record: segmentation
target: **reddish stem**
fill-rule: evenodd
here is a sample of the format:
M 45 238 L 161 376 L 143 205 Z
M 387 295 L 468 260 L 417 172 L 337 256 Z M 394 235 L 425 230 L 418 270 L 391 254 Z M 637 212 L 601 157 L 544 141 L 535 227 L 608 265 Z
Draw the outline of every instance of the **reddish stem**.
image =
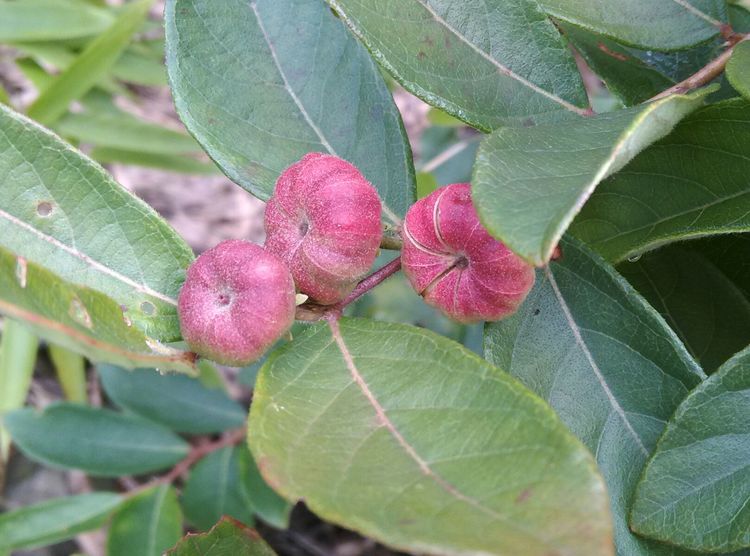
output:
M 164 475 L 139 486 L 128 493 L 129 497 L 147 489 L 156 486 L 166 484 L 170 484 L 185 476 L 192 466 L 202 459 L 210 454 L 223 448 L 236 445 L 244 441 L 246 437 L 246 430 L 243 428 L 234 430 L 227 433 L 219 439 L 215 441 L 206 441 L 205 439 L 194 446 L 192 448 L 187 456 L 173 467 L 169 472 Z
M 653 97 L 650 101 L 658 100 L 666 97 L 672 94 L 682 94 L 707 84 L 717 77 L 724 71 L 736 45 L 750 38 L 750 35 L 732 35 L 729 41 L 729 47 L 723 53 L 686 79 Z
M 360 281 L 351 293 L 341 301 L 334 305 L 328 306 L 317 305 L 313 303 L 300 305 L 297 310 L 296 320 L 309 321 L 316 321 L 325 318 L 339 318 L 344 308 L 397 272 L 401 269 L 401 258 L 397 257 L 392 261 L 382 267 Z

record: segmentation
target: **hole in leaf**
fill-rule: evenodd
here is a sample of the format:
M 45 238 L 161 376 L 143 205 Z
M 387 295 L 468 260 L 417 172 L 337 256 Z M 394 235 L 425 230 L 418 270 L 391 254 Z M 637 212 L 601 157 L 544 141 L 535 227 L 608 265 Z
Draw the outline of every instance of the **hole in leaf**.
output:
M 54 210 L 54 205 L 50 202 L 46 201 L 42 201 L 37 204 L 36 209 L 38 216 L 45 218 L 51 215 Z
M 143 313 L 149 316 L 153 316 L 156 312 L 156 308 L 152 303 L 148 301 L 145 301 L 140 304 L 140 308 Z

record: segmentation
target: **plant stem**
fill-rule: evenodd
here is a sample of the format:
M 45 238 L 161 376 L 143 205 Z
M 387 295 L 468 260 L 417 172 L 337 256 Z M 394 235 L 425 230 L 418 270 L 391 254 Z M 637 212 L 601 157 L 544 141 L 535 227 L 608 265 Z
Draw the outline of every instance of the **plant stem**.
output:
M 228 432 L 218 440 L 214 441 L 204 441 L 197 444 L 192 448 L 187 456 L 173 467 L 169 472 L 162 476 L 139 486 L 128 493 L 131 496 L 141 492 L 146 489 L 163 484 L 170 484 L 187 474 L 191 467 L 199 461 L 210 454 L 223 448 L 239 444 L 245 440 L 246 436 L 246 429 L 242 428 Z
M 325 318 L 339 318 L 344 308 L 397 272 L 401 269 L 401 258 L 398 257 L 393 260 L 360 281 L 351 293 L 341 301 L 336 304 L 328 306 L 318 305 L 314 303 L 305 303 L 297 308 L 296 320 L 305 321 L 316 321 Z
M 733 35 L 729 42 L 730 46 L 716 58 L 707 64 L 695 73 L 686 79 L 653 97 L 650 101 L 658 100 L 673 94 L 682 94 L 707 84 L 720 75 L 724 70 L 737 44 L 746 40 L 750 39 L 750 35 Z

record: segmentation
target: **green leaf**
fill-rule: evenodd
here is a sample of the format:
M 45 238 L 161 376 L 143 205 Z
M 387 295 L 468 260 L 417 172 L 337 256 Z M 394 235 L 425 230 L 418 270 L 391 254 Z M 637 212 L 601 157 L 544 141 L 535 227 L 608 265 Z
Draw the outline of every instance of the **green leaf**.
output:
M 108 365 L 99 365 L 97 368 L 107 395 L 119 406 L 143 417 L 166 426 L 175 431 L 197 434 L 215 433 L 244 426 L 246 416 L 246 410 L 227 396 L 223 391 L 206 388 L 198 379 L 176 375 L 163 375 L 152 369 L 138 369 L 131 371 Z
M 456 128 L 432 127 L 425 130 L 422 135 L 421 142 L 423 164 L 419 168 L 420 172 L 430 172 L 440 186 L 455 183 L 465 183 L 470 181 L 476 155 L 482 135 L 476 134 L 468 136 L 459 133 Z
M 103 164 L 118 163 L 155 168 L 174 172 L 199 175 L 221 175 L 214 163 L 206 163 L 190 157 L 128 150 L 105 147 L 97 147 L 92 150 L 91 157 Z
M 105 30 L 112 23 L 112 17 L 107 11 L 75 2 L 62 2 L 58 0 L 1 0 L 0 5 L 0 42 L 21 41 L 51 41 L 95 35 Z
M 738 33 L 750 33 L 750 7 L 745 0 L 741 0 L 743 5 L 731 4 L 728 6 L 729 20 L 734 31 Z
M 645 62 L 624 46 L 616 42 L 573 25 L 560 23 L 560 27 L 593 71 L 604 80 L 609 90 L 620 98 L 626 105 L 631 106 L 644 102 L 672 86 L 675 82 Z
M 730 83 L 746 100 L 750 100 L 750 41 L 746 40 L 736 45 L 726 68 L 726 74 Z
M 100 79 L 106 75 L 129 43 L 134 32 L 138 30 L 147 16 L 152 0 L 137 0 L 124 7 L 113 24 L 88 45 L 78 58 L 46 88 L 27 110 L 28 117 L 46 125 L 50 125 L 60 118 L 67 110 L 71 102 L 80 98 L 94 86 Z
M 624 262 L 617 268 L 622 274 L 662 315 L 706 372 L 712 373 L 732 355 L 750 343 L 750 302 L 730 279 L 706 257 L 694 249 L 690 242 L 673 245 L 645 255 L 636 262 Z
M 0 550 L 10 549 L 33 548 L 53 544 L 73 537 L 79 533 L 99 528 L 107 518 L 123 500 L 119 495 L 113 493 L 98 492 L 55 499 L 0 514 Z
M 610 524 L 604 487 L 590 456 L 544 403 L 513 379 L 451 340 L 412 326 L 346 318 L 339 325 L 319 323 L 276 352 L 262 368 L 257 381 L 249 421 L 249 443 L 266 481 L 289 500 L 303 499 L 315 514 L 403 550 L 451 555 L 486 554 L 540 555 L 552 552 L 602 556 L 612 553 Z
M 71 113 L 64 116 L 54 127 L 61 135 L 98 146 L 157 154 L 180 154 L 201 152 L 198 144 L 190 137 L 184 134 L 158 125 L 147 123 L 121 111 L 119 113 L 86 111 L 79 113 Z
M 417 197 L 420 199 L 426 197 L 436 189 L 437 189 L 438 185 L 436 178 L 430 173 L 423 172 L 419 172 L 416 174 L 417 190 Z
M 750 347 L 739 353 L 693 391 L 679 407 L 659 441 L 656 451 L 646 468 L 636 491 L 630 523 L 637 533 L 701 552 L 718 552 L 750 547 L 750 407 Z
M 6 412 L 22 407 L 26 399 L 31 382 L 36 361 L 39 339 L 32 331 L 23 324 L 10 319 L 4 322 L 0 344 L 0 420 Z M 10 438 L 4 427 L 0 426 L 0 467 L 8 460 L 10 443 Z
M 253 506 L 240 474 L 240 448 L 226 447 L 211 453 L 191 469 L 181 500 L 187 519 L 198 529 L 207 530 L 223 516 L 227 515 L 249 525 L 253 524 Z M 243 447 L 242 452 L 248 451 Z
M 238 463 L 240 478 L 240 489 L 252 507 L 253 513 L 267 523 L 279 529 L 288 529 L 292 505 L 279 496 L 263 479 L 252 456 L 245 445 L 238 449 Z
M 224 517 L 221 521 L 212 528 L 209 532 L 201 534 L 189 534 L 173 548 L 165 554 L 168 556 L 275 556 L 275 552 L 268 546 L 254 530 L 228 517 Z
M 586 94 L 572 55 L 553 24 L 549 21 L 536 2 L 491 0 L 478 4 L 462 2 L 454 3 L 431 0 L 397 0 L 389 2 L 387 9 L 373 10 L 370 0 L 326 0 L 384 67 L 412 94 L 477 128 L 487 131 L 524 120 L 534 122 L 533 115 L 542 116 L 551 112 L 583 113 L 587 102 Z
M 679 50 L 705 41 L 718 34 L 723 23 L 727 18 L 725 2 L 720 0 L 665 0 L 657 2 L 650 0 L 593 0 L 586 2 L 575 0 L 539 0 L 539 4 L 552 16 L 631 45 L 656 50 Z
M 565 240 L 562 244 L 562 259 L 537 272 L 537 283 L 518 313 L 503 321 L 486 325 L 485 354 L 488 360 L 509 371 L 546 400 L 557 412 L 565 423 L 596 455 L 599 467 L 606 481 L 615 522 L 615 538 L 618 554 L 630 556 L 670 555 L 669 550 L 633 536 L 628 529 L 626 521 L 632 495 L 638 477 L 659 436 L 676 407 L 692 388 L 705 376 L 661 317 L 608 265 L 577 242 Z
M 602 183 L 583 209 L 571 228 L 572 233 L 583 240 L 610 261 L 620 261 L 671 242 L 702 236 L 750 230 L 750 151 L 750 102 L 738 98 L 708 106 L 688 117 L 675 128 L 674 132 L 639 155 L 622 171 Z
M 742 292 L 746 299 L 750 300 L 750 234 L 733 234 L 729 235 L 721 235 L 692 241 L 690 246 L 713 264 L 718 269 Z
M 174 488 L 169 485 L 161 485 L 144 491 L 126 501 L 113 516 L 107 541 L 107 556 L 160 556 L 182 537 L 182 514 Z
M 167 80 L 166 69 L 163 62 L 163 50 L 160 57 L 156 58 L 147 55 L 134 47 L 139 45 L 136 44 L 125 50 L 112 68 L 112 75 L 118 79 L 132 83 L 148 86 L 162 86 L 167 85 Z
M 677 122 L 702 104 L 705 97 L 712 89 L 704 89 L 687 95 L 674 95 L 647 105 L 568 122 L 525 128 L 503 128 L 486 138 L 480 147 L 475 165 L 472 196 L 481 220 L 490 233 L 532 264 L 541 265 L 548 261 L 564 232 L 601 180 L 620 169 L 645 147 L 668 134 Z
M 19 114 L 0 106 L 0 175 L 6 177 L 0 201 L 0 246 L 31 263 L 42 265 L 57 275 L 58 279 L 103 292 L 122 307 L 119 324 L 125 320 L 158 342 L 174 341 L 180 337 L 176 298 L 184 278 L 185 269 L 194 258 L 190 248 L 156 212 L 116 183 L 103 169 L 54 135 Z M 55 301 L 46 296 L 29 302 L 38 307 L 51 305 Z M 107 329 L 88 327 L 88 333 L 106 335 Z M 53 319 L 63 323 L 68 311 L 67 305 L 64 314 L 52 314 Z M 118 326 L 114 322 L 104 326 L 112 329 Z
M 56 74 L 48 72 L 41 68 L 49 68 L 61 72 L 71 66 L 76 60 L 79 54 L 59 42 L 14 42 L 12 46 L 32 58 L 38 65 L 39 70 L 30 75 L 27 68 L 22 68 L 25 74 L 32 82 L 40 94 L 53 84 L 56 79 Z M 98 80 L 94 89 L 98 88 L 111 94 L 120 94 L 127 96 L 129 91 L 107 74 L 103 76 Z
M 41 412 L 30 409 L 17 410 L 5 416 L 5 423 L 15 442 L 24 453 L 32 459 L 56 467 L 82 470 L 91 475 L 113 477 L 132 474 L 141 474 L 170 467 L 184 458 L 188 452 L 188 444 L 164 427 L 140 418 L 96 408 L 63 402 L 51 405 Z
M 130 368 L 147 365 L 196 375 L 195 354 L 167 346 L 145 335 L 138 327 L 134 326 L 120 304 L 102 293 L 67 281 L 23 257 L 0 247 L 0 312 L 12 318 L 23 321 L 36 334 L 51 342 L 81 353 L 93 361 L 104 361 Z
M 357 165 L 380 193 L 386 217 L 396 222 L 414 200 L 415 187 L 411 153 L 397 108 L 373 61 L 320 0 L 226 0 L 218 10 L 213 0 L 169 0 L 166 11 L 167 65 L 176 107 L 185 125 L 222 169 L 234 181 L 263 200 L 271 196 L 276 179 L 284 169 L 310 151 L 331 152 Z
M 53 364 L 58 380 L 67 400 L 78 403 L 87 403 L 86 363 L 84 359 L 80 354 L 55 344 L 48 345 L 48 354 Z

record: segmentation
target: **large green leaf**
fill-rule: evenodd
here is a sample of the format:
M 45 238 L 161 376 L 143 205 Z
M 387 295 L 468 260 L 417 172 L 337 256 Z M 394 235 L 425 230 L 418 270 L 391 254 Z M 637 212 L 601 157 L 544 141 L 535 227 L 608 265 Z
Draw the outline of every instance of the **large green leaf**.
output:
M 524 128 L 502 128 L 485 139 L 480 147 L 474 172 L 472 196 L 481 220 L 489 232 L 530 262 L 540 265 L 548 261 L 562 235 L 598 184 L 605 178 L 623 167 L 639 152 L 655 141 L 667 135 L 678 121 L 700 106 L 709 89 L 685 95 L 674 95 L 647 105 L 567 122 Z
M 0 312 L 14 319 L 21 320 L 32 329 L 34 333 L 50 341 L 83 354 L 93 361 L 104 361 L 130 368 L 150 366 L 192 374 L 196 374 L 195 354 L 164 345 L 145 335 L 141 329 L 133 324 L 118 302 L 95 290 L 77 285 L 0 246 Z
M 612 553 L 610 524 L 604 487 L 589 455 L 545 405 L 513 379 L 451 340 L 412 326 L 346 318 L 339 323 L 319 323 L 276 352 L 262 368 L 256 384 L 250 419 L 249 442 L 262 473 L 272 486 L 290 500 L 302 499 L 316 514 L 404 550 L 449 555 L 488 554 L 543 555 L 551 553 L 601 556 Z
M 225 517 L 208 532 L 201 534 L 189 534 L 174 547 L 165 554 L 169 556 L 275 556 L 275 552 L 267 545 L 255 531 L 231 518 Z
M 389 0 L 375 10 L 369 0 L 327 0 L 374 56 L 406 89 L 428 102 L 480 129 L 488 131 L 505 124 L 534 120 L 533 116 L 557 111 L 583 113 L 587 103 L 586 94 L 572 55 L 562 38 L 536 2 L 527 0 L 503 0 L 448 2 L 444 0 Z
M 60 118 L 68 109 L 70 103 L 80 98 L 108 73 L 130 41 L 133 34 L 143 23 L 153 0 L 136 0 L 124 7 L 111 27 L 91 42 L 75 61 L 50 84 L 29 107 L 27 111 L 29 117 L 45 125 L 50 125 Z
M 112 23 L 112 17 L 108 12 L 80 2 L 53 0 L 1 0 L 0 5 L 0 42 L 41 40 L 50 41 L 94 35 L 103 31 Z
M 518 313 L 506 320 L 486 325 L 485 354 L 488 360 L 509 371 L 548 402 L 572 431 L 593 451 L 607 483 L 615 524 L 615 537 L 618 553 L 623 556 L 668 555 L 670 551 L 633 536 L 628 529 L 626 521 L 632 495 L 638 477 L 659 436 L 676 407 L 704 375 L 663 319 L 612 268 L 577 242 L 565 241 L 562 245 L 562 259 L 539 271 L 537 283 Z
M 166 484 L 150 488 L 128 499 L 115 514 L 110 525 L 107 543 L 107 556 L 160 556 L 182 537 L 182 514 L 174 488 Z
M 620 272 L 662 315 L 707 373 L 713 372 L 732 355 L 750 343 L 750 301 L 729 278 L 706 257 L 689 243 L 680 243 L 647 254 L 634 262 L 624 262 L 617 267 Z
M 651 0 L 589 0 L 585 2 L 578 0 L 538 0 L 539 4 L 552 16 L 619 40 L 625 43 L 644 48 L 660 50 L 678 50 L 700 43 L 718 34 L 723 23 L 727 19 L 726 4 L 723 0 Z
M 583 209 L 571 228 L 572 233 L 583 240 L 610 261 L 620 261 L 667 243 L 693 237 L 750 230 L 750 144 L 750 101 L 735 99 L 705 107 L 683 120 L 671 134 L 639 155 L 624 169 L 601 184 Z
M 728 63 L 726 69 L 727 77 L 732 85 L 745 99 L 750 100 L 750 41 L 746 40 L 736 46 Z
M 138 369 L 130 371 L 110 365 L 99 365 L 97 368 L 107 395 L 118 405 L 136 414 L 180 432 L 199 434 L 215 433 L 244 426 L 247 412 L 242 406 L 230 399 L 223 390 L 206 388 L 198 379 L 185 376 L 161 374 L 152 369 Z
M 48 131 L 15 112 L 0 106 L 0 175 L 3 179 L 0 197 L 0 246 L 31 263 L 37 263 L 55 274 L 60 280 L 102 291 L 123 309 L 118 321 L 125 320 L 155 340 L 165 342 L 179 339 L 176 296 L 184 279 L 184 272 L 194 256 L 188 246 L 151 208 L 121 187 L 99 166 Z M 51 318 L 63 322 L 65 316 L 54 314 Z M 41 300 L 32 300 L 42 306 Z
M 71 538 L 79 533 L 98 528 L 124 499 L 120 496 L 113 493 L 98 492 L 68 497 L 59 498 L 0 514 L 0 551 L 36 547 L 52 544 Z
M 122 475 L 146 473 L 173 466 L 188 454 L 188 444 L 164 427 L 139 418 L 101 409 L 69 403 L 56 403 L 39 412 L 30 408 L 15 411 L 6 415 L 4 421 L 14 441 L 26 455 L 37 461 L 57 467 L 82 470 L 92 475 L 115 477 Z
M 248 449 L 242 448 L 228 447 L 212 452 L 191 469 L 181 500 L 187 520 L 199 530 L 209 530 L 224 514 L 249 525 L 253 525 L 253 511 L 252 502 L 244 485 L 240 474 L 241 468 L 239 460 Z
M 646 467 L 636 492 L 630 524 L 637 533 L 703 552 L 728 551 L 750 546 L 750 347 L 738 354 L 692 392 L 679 407 L 659 442 L 656 451 Z
M 319 151 L 335 154 L 357 165 L 378 190 L 384 203 L 386 216 L 396 221 L 413 201 L 415 186 L 410 150 L 396 106 L 373 61 L 320 0 L 168 0 L 166 10 L 167 66 L 177 109 L 186 126 L 230 178 L 260 198 L 267 200 L 281 171 L 308 152 Z

